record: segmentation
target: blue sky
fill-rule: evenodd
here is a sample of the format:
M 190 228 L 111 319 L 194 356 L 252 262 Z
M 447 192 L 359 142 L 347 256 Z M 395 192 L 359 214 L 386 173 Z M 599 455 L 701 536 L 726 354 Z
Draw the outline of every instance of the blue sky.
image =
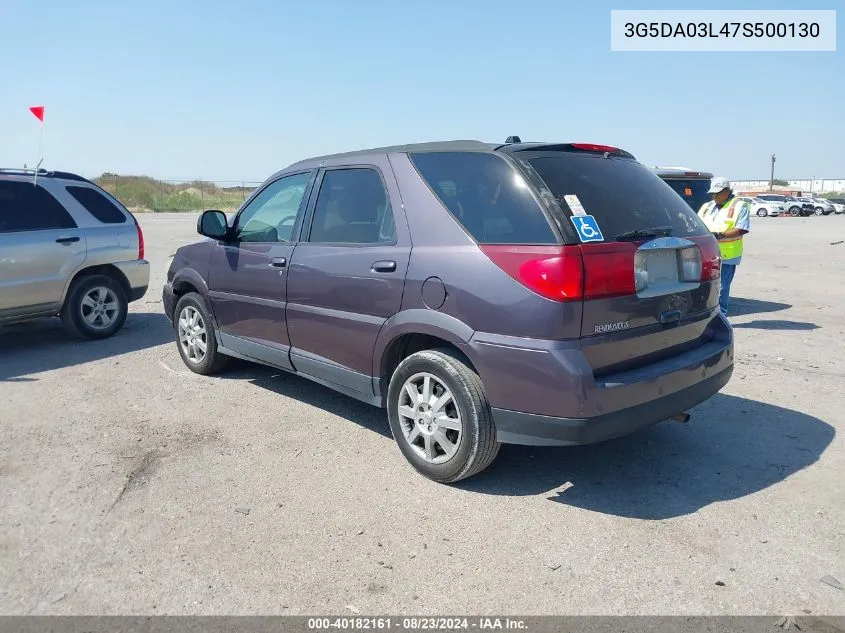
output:
M 45 1 L 0 0 L 2 83 L 0 89 L 0 166 L 33 164 L 38 142 L 37 120 L 27 111 L 33 103 L 47 106 L 43 145 L 46 165 L 94 176 L 106 171 L 141 174 L 167 179 L 262 180 L 274 171 L 306 156 L 387 144 L 459 138 L 501 141 L 513 133 L 530 140 L 601 142 L 625 147 L 646 164 L 682 164 L 736 178 L 768 178 L 770 153 L 778 154 L 777 176 L 845 178 L 845 57 L 841 35 L 836 53 L 610 53 L 610 9 L 617 8 L 775 9 L 804 7 L 798 2 L 698 2 L 588 2 L 580 10 L 576 1 L 425 0 L 215 1 Z M 837 31 L 844 32 L 840 1 L 819 1 L 805 8 L 837 9 Z

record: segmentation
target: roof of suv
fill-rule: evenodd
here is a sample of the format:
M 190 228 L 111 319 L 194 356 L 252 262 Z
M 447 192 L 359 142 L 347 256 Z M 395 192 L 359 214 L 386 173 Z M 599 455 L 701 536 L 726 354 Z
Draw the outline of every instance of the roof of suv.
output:
M 69 172 L 40 169 L 0 168 L 0 177 L 5 176 L 24 178 L 32 178 L 37 174 L 37 178 L 49 178 L 91 183 L 91 181 L 77 174 Z
M 305 167 L 316 166 L 325 160 L 353 157 L 372 155 L 417 152 L 456 152 L 479 151 L 486 152 L 500 150 L 507 153 L 535 149 L 561 147 L 567 143 L 535 142 L 490 143 L 474 140 L 450 140 L 432 142 L 387 146 L 326 155 L 308 158 L 293 163 L 281 171 L 286 171 L 294 167 Z M 613 148 L 626 157 L 633 158 L 629 153 L 617 148 Z

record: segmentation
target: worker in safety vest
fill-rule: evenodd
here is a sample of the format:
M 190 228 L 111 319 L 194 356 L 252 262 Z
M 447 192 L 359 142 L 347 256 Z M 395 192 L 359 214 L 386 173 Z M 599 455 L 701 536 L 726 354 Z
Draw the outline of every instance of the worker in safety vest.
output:
M 740 264 L 743 252 L 743 236 L 750 231 L 750 205 L 746 202 L 737 199 L 731 189 L 729 181 L 723 177 L 717 177 L 712 180 L 708 193 L 713 196 L 713 201 L 703 204 L 698 214 L 719 243 L 722 261 L 721 270 L 721 283 L 719 304 L 722 314 L 727 317 L 731 285 L 738 265 Z

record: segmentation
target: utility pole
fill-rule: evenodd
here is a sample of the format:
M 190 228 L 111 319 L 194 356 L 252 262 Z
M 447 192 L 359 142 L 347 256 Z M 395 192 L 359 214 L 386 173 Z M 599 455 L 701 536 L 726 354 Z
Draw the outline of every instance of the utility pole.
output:
M 771 166 L 770 187 L 770 191 L 773 191 L 774 182 L 774 170 L 776 159 L 776 155 L 772 153 L 771 158 Z

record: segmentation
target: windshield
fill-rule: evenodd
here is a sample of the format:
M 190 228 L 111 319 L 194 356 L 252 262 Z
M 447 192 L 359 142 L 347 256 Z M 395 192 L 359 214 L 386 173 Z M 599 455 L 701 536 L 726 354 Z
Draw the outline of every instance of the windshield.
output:
M 607 241 L 634 231 L 650 231 L 658 227 L 667 227 L 675 238 L 707 234 L 707 229 L 688 203 L 667 184 L 641 163 L 627 158 L 609 158 L 599 155 L 559 151 L 526 152 L 519 160 L 525 159 L 539 176 L 563 209 L 593 215 Z M 703 187 L 705 192 L 709 185 L 707 181 L 687 181 L 693 192 L 692 199 Z

